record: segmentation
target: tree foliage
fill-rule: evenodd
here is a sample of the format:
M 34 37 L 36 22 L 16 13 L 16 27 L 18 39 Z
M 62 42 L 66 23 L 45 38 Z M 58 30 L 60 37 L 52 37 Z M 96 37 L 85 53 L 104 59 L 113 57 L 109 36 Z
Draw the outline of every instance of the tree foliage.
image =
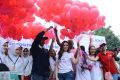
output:
M 102 29 L 95 31 L 95 35 L 104 36 L 105 36 L 107 45 L 107 48 L 111 50 L 112 49 L 116 48 L 120 48 L 120 41 L 118 37 L 118 36 L 115 35 L 112 30 L 109 29 L 111 28 L 102 28 Z

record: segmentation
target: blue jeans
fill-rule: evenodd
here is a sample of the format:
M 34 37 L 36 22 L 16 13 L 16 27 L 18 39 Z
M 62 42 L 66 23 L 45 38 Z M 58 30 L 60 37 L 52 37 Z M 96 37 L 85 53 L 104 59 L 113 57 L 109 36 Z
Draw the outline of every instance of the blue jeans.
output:
M 118 74 L 112 74 L 112 76 L 114 80 L 118 80 Z
M 73 71 L 69 71 L 71 72 L 63 73 L 58 73 L 58 76 L 59 80 L 73 80 L 74 78 Z
M 31 80 L 48 80 L 48 77 L 40 76 L 36 74 L 32 74 L 31 76 Z

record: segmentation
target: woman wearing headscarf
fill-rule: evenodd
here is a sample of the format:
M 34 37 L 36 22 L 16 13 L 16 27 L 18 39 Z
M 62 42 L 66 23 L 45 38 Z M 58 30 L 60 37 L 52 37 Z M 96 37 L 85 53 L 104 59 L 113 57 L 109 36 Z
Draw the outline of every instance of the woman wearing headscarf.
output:
M 4 57 L 8 55 L 8 42 L 4 41 L 2 45 L 2 47 L 0 53 L 0 63 L 4 63 Z
M 5 63 L 8 67 L 10 70 L 11 71 L 17 72 L 16 73 L 19 77 L 20 80 L 23 80 L 23 72 L 24 66 L 21 66 L 24 64 L 23 57 L 22 59 L 20 49 L 18 45 L 12 45 L 9 49 L 8 54 L 9 55 L 5 57 Z
M 24 48 L 23 50 L 23 54 L 24 66 L 24 80 L 30 80 L 30 78 L 32 67 L 33 60 L 31 54 L 30 55 L 30 50 L 28 48 Z

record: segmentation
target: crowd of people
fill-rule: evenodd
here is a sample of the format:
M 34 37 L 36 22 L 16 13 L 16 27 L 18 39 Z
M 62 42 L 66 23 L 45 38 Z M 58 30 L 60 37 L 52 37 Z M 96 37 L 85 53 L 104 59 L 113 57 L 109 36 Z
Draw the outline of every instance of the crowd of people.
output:
M 120 66 L 119 68 L 120 62 L 120 54 L 118 49 L 117 48 L 113 50 L 107 50 L 107 45 L 104 43 L 101 44 L 99 48 L 97 48 L 93 45 L 92 44 L 91 45 L 92 41 L 90 37 L 90 42 L 88 52 L 85 51 L 85 47 L 79 44 L 80 43 L 78 40 L 77 44 L 77 48 L 75 49 L 73 45 L 74 45 L 74 42 L 72 40 L 64 41 L 61 43 L 57 34 L 57 30 L 55 27 L 54 31 L 56 36 L 56 39 L 52 39 L 52 41 L 49 49 L 44 48 L 45 41 L 49 38 L 44 36 L 44 34 L 49 30 L 53 28 L 54 27 L 49 27 L 38 34 L 34 40 L 30 49 L 22 47 L 17 45 L 13 45 L 9 47 L 9 42 L 7 42 L 3 43 L 2 48 L 2 49 L 0 52 L 0 71 L 15 71 L 18 76 L 19 80 L 119 80 L 119 74 Z M 59 45 L 60 49 L 58 53 L 54 50 L 53 45 L 56 40 L 58 45 Z

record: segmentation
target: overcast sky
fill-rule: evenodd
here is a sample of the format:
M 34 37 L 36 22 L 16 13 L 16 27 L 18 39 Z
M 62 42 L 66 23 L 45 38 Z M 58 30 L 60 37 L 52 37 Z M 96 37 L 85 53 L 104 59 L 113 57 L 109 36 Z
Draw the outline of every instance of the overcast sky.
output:
M 105 22 L 106 23 L 105 27 L 112 26 L 111 28 L 116 35 L 120 37 L 120 0 L 79 0 L 82 2 L 87 2 L 91 5 L 96 5 L 100 13 L 100 15 L 104 15 L 106 17 Z
M 100 14 L 104 15 L 106 18 L 105 22 L 106 22 L 105 28 L 106 27 L 110 25 L 113 27 L 111 28 L 114 32 L 116 35 L 120 35 L 120 0 L 81 0 L 79 1 L 84 1 L 89 3 L 91 5 L 96 5 L 100 12 Z

